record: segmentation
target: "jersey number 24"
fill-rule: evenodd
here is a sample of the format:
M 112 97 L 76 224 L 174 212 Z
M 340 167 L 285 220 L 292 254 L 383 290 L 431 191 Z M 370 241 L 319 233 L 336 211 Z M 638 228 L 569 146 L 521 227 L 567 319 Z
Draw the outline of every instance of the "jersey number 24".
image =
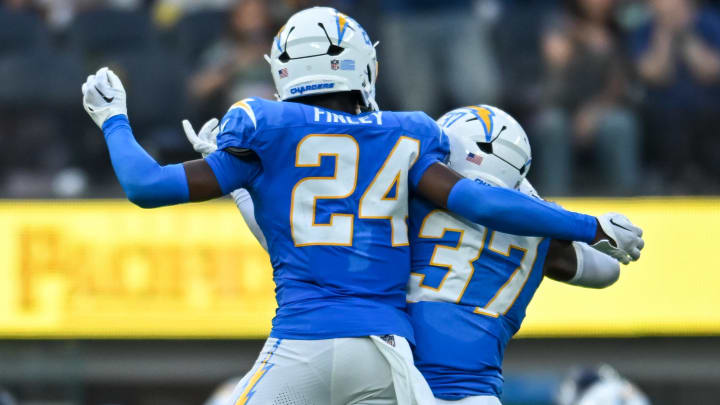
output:
M 330 177 L 306 177 L 297 182 L 293 188 L 290 215 L 291 231 L 295 246 L 327 245 L 352 246 L 355 215 L 351 213 L 332 213 L 328 223 L 316 223 L 316 205 L 318 199 L 347 199 L 355 193 L 358 179 L 360 147 L 352 136 L 344 134 L 311 134 L 304 137 L 297 146 L 295 167 L 319 167 L 323 157 L 335 157 L 334 175 Z M 420 145 L 418 140 L 403 136 L 398 139 L 383 164 L 361 196 L 357 212 L 360 219 L 384 219 L 390 221 L 391 231 L 390 242 L 392 246 L 403 246 L 408 244 L 406 219 L 408 214 L 408 175 L 410 168 L 418 157 Z

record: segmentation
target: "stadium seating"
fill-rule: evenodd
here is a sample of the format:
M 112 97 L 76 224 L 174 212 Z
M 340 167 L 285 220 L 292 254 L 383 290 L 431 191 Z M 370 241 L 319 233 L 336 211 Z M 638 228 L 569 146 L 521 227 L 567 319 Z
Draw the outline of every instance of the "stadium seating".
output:
M 173 45 L 182 59 L 183 65 L 190 68 L 196 66 L 204 50 L 220 36 L 226 25 L 227 16 L 225 12 L 213 10 L 205 10 L 185 15 L 178 23 L 175 28 L 173 34 Z
M 132 12 L 108 9 L 100 9 L 82 13 L 77 16 L 70 29 L 69 35 L 73 48 L 80 49 L 87 55 L 107 54 L 131 51 L 152 46 L 156 37 L 148 13 Z
M 22 111 L 44 109 L 56 109 L 58 113 L 63 113 L 71 101 L 76 100 L 77 82 L 83 78 L 81 66 L 76 59 L 53 47 L 50 34 L 39 17 L 33 14 L 13 12 L 0 8 L 0 75 L 13 80 L 4 80 L 0 90 L 0 110 L 17 112 Z
M 15 12 L 0 7 L 0 57 L 4 57 L 9 54 L 25 53 L 39 47 L 44 47 L 48 45 L 48 34 L 43 22 L 38 16 L 29 13 Z

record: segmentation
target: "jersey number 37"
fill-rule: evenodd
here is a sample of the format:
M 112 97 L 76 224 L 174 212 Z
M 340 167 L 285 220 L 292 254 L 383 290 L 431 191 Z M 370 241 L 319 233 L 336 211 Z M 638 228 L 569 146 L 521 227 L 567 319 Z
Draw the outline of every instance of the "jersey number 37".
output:
M 524 237 L 496 232 L 479 225 L 469 223 L 444 210 L 437 209 L 432 211 L 424 218 L 418 234 L 419 240 L 425 240 L 429 243 L 440 240 L 448 233 L 455 233 L 459 236 L 455 245 L 440 243 L 435 244 L 427 267 L 414 268 L 408 286 L 408 300 L 412 302 L 425 301 L 434 301 L 460 303 L 475 306 L 474 312 L 493 317 L 506 314 L 511 308 L 522 291 L 535 266 L 539 245 L 543 239 L 538 237 Z M 438 284 L 426 284 L 426 277 L 432 269 L 442 270 L 444 274 Z M 482 271 L 493 270 L 492 274 L 488 273 L 473 277 L 477 268 Z

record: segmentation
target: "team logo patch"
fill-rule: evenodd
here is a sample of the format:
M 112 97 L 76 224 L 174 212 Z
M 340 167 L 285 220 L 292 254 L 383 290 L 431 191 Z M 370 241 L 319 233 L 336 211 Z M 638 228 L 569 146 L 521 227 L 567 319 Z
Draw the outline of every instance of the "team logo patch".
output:
M 466 160 L 471 162 L 477 165 L 481 165 L 483 158 L 482 156 L 476 155 L 472 153 L 468 153 L 467 157 L 466 155 Z
M 486 107 L 482 106 L 469 106 L 464 108 L 466 108 L 470 110 L 482 124 L 486 137 L 486 141 L 489 142 L 492 140 L 492 134 L 494 131 L 494 122 L 493 117 L 496 115 L 493 111 Z
M 336 70 L 340 69 L 340 62 L 338 59 L 334 59 L 330 61 L 330 66 L 332 70 Z
M 279 70 L 278 71 L 279 77 L 282 78 L 287 78 L 288 76 L 288 70 L 287 68 L 283 68 Z
M 346 15 L 338 12 L 336 16 L 337 20 L 338 40 L 338 46 L 342 42 L 346 29 L 349 25 L 348 22 L 350 18 Z
M 384 341 L 384 342 L 393 347 L 395 347 L 395 344 L 394 335 L 383 335 L 379 337 Z
M 340 62 L 340 70 L 353 71 L 355 70 L 355 61 L 351 59 L 345 59 Z

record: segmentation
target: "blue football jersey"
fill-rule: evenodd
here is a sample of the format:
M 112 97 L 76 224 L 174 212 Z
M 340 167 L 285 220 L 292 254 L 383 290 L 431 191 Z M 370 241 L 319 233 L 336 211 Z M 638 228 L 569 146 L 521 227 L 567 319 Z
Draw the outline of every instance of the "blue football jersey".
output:
M 218 144 L 219 151 L 230 151 L 234 148 L 251 149 L 259 158 L 261 170 L 243 185 L 251 194 L 255 207 L 256 220 L 266 238 L 276 286 L 277 312 L 273 320 L 272 337 L 295 339 L 318 339 L 389 334 L 397 334 L 413 341 L 412 330 L 406 310 L 405 289 L 410 271 L 410 256 L 407 224 L 409 192 L 429 166 L 444 159 L 448 152 L 447 138 L 431 118 L 420 112 L 371 112 L 355 115 L 292 102 L 277 102 L 258 99 L 246 99 L 235 104 L 222 120 Z
M 543 277 L 543 266 L 549 243 L 547 238 L 527 237 L 504 234 L 470 222 L 444 210 L 438 209 L 418 198 L 411 200 L 409 224 L 412 250 L 412 272 L 408 287 L 408 308 L 416 338 L 415 363 L 427 380 L 436 397 L 455 400 L 474 395 L 500 395 L 503 381 L 501 365 L 506 344 L 518 330 L 525 315 L 525 310 Z

